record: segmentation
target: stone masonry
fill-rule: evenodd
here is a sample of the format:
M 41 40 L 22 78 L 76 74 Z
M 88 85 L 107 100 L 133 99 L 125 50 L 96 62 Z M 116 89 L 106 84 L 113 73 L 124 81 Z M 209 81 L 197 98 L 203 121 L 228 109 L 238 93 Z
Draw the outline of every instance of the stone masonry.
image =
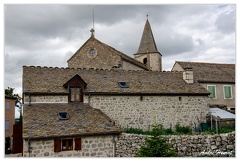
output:
M 131 127 L 136 128 L 147 130 L 152 129 L 149 127 L 155 123 L 162 124 L 165 128 L 174 127 L 178 122 L 182 125 L 188 126 L 192 126 L 193 122 L 197 123 L 199 118 L 200 122 L 204 122 L 206 115 L 209 111 L 208 104 L 208 97 L 200 96 L 113 96 L 93 95 L 91 96 L 84 96 L 84 102 L 90 102 L 91 107 L 97 108 L 101 110 L 116 122 L 116 125 L 120 126 L 123 128 Z
M 143 129 L 146 130 L 151 129 L 151 125 L 155 123 L 161 124 L 168 129 L 171 125 L 173 129 L 178 122 L 182 125 L 192 126 L 192 122 L 197 122 L 197 118 L 203 122 L 204 122 L 206 115 L 209 111 L 207 104 L 209 98 L 201 96 L 137 96 L 118 96 L 90 95 L 92 96 L 84 95 L 84 102 L 86 103 L 90 102 L 90 105 L 95 108 L 102 110 L 102 111 L 116 122 L 116 125 L 120 126 L 124 128 L 130 127 Z M 31 96 L 31 103 L 68 103 L 67 96 Z M 27 103 L 29 99 L 27 95 L 24 98 L 24 102 Z
M 29 155 L 28 148 L 28 140 L 24 140 L 23 149 L 24 147 L 23 153 L 23 157 L 74 157 L 113 157 L 114 151 L 113 152 L 114 147 L 113 142 L 113 136 L 109 135 L 105 135 L 107 136 L 94 136 L 82 137 L 82 149 L 80 150 L 72 150 L 68 151 L 54 152 L 54 139 L 40 139 L 38 140 L 34 139 L 30 139 L 30 146 L 31 150 Z M 73 141 L 73 148 L 75 147 Z
M 227 134 L 204 135 L 176 135 L 162 136 L 169 138 L 169 143 L 173 145 L 173 149 L 178 153 L 178 156 L 190 156 L 194 157 L 201 156 L 212 156 L 213 154 L 217 156 L 234 156 L 235 154 L 235 133 L 229 133 Z M 141 146 L 145 145 L 145 141 L 146 135 L 128 134 L 123 133 L 116 141 L 116 157 L 134 157 L 138 151 Z

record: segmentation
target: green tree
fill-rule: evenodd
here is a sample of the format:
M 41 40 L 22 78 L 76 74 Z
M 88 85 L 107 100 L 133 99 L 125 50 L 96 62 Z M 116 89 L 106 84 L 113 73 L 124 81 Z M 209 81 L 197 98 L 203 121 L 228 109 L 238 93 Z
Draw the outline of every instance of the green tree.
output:
M 162 129 L 159 129 L 159 126 L 154 126 L 151 132 L 151 136 L 145 139 L 146 146 L 141 146 L 141 147 L 136 155 L 136 157 L 174 157 L 176 156 L 176 152 L 173 150 L 171 150 L 172 146 L 172 145 L 168 143 L 168 138 L 165 138 L 160 136 L 162 133 Z
M 22 124 L 22 105 L 21 101 L 22 99 L 18 94 L 14 94 L 14 88 L 9 87 L 5 89 L 5 95 L 9 96 L 10 97 L 14 97 L 15 99 L 15 107 L 17 107 L 20 114 L 20 117 L 16 120 L 15 121 L 16 124 Z

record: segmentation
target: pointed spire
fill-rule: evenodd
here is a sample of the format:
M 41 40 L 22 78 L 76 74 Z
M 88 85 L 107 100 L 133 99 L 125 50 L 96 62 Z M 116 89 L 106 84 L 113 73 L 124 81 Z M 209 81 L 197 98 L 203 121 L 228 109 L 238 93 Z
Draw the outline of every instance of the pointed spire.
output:
M 141 40 L 138 50 L 137 54 L 138 53 L 147 53 L 158 52 L 156 44 L 154 38 L 151 28 L 150 24 L 148 20 L 148 16 L 147 14 L 147 18 L 146 22 L 142 36 Z

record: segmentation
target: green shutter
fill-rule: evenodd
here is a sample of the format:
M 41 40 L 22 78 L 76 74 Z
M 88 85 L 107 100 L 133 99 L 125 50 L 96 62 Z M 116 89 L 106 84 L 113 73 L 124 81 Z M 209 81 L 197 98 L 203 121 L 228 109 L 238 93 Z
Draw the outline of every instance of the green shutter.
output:
M 208 96 L 211 98 L 216 98 L 215 90 L 215 86 L 208 86 L 208 90 L 211 94 Z
M 231 90 L 231 86 L 224 86 L 225 99 L 226 98 L 232 98 Z

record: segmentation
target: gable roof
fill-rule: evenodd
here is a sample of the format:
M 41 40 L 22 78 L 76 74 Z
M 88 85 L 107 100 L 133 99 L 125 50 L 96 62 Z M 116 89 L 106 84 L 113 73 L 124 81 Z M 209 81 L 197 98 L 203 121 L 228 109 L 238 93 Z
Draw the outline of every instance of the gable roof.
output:
M 200 82 L 207 82 L 226 83 L 235 83 L 235 64 L 226 64 L 212 63 L 194 62 L 186 62 L 176 61 L 175 64 L 178 63 L 183 69 L 185 68 L 189 68 L 189 67 L 193 69 L 194 80 Z
M 87 87 L 87 83 L 85 83 L 85 81 L 77 74 L 74 76 L 64 84 L 63 85 L 66 89 L 68 85 L 72 83 L 70 82 L 74 82 L 76 84 L 83 84 L 85 89 L 86 85 Z
M 32 104 L 31 106 L 27 105 L 24 105 L 23 122 L 23 138 L 44 138 L 63 137 L 89 135 L 112 134 L 117 134 L 121 132 L 121 129 L 115 126 L 113 121 L 99 109 L 95 109 L 90 106 L 86 104 Z M 68 120 L 59 120 L 58 113 L 60 112 L 68 112 L 69 118 Z
M 154 38 L 151 28 L 150 24 L 147 18 L 145 25 L 142 36 L 139 47 L 138 49 L 137 54 L 144 53 L 149 53 L 147 52 L 151 53 L 158 52 L 156 44 Z
M 36 67 L 32 66 L 28 67 L 24 66 L 23 69 L 23 93 L 68 93 L 67 89 L 63 87 L 64 82 L 65 83 L 74 76 L 78 75 L 86 82 L 87 86 L 84 91 L 85 94 L 89 93 L 114 94 L 137 94 L 166 95 L 188 94 L 197 95 L 207 95 L 210 93 L 199 84 L 189 84 L 184 81 L 182 72 L 166 72 L 144 71 L 132 71 L 118 70 L 80 69 L 60 68 Z M 126 82 L 129 88 L 121 88 L 118 83 L 121 81 Z
M 113 54 L 115 54 L 121 57 L 122 59 L 131 63 L 146 70 L 148 70 L 148 68 L 144 65 L 146 64 L 144 64 L 139 61 L 138 61 L 123 53 L 108 45 L 102 42 L 95 38 L 96 37 L 91 36 L 80 48 L 76 51 L 74 55 L 71 56 L 67 62 L 71 59 L 73 59 L 76 55 L 87 43 L 91 41 L 95 41 L 99 43 L 100 44 L 101 44 L 106 48 L 107 48 L 113 52 Z

